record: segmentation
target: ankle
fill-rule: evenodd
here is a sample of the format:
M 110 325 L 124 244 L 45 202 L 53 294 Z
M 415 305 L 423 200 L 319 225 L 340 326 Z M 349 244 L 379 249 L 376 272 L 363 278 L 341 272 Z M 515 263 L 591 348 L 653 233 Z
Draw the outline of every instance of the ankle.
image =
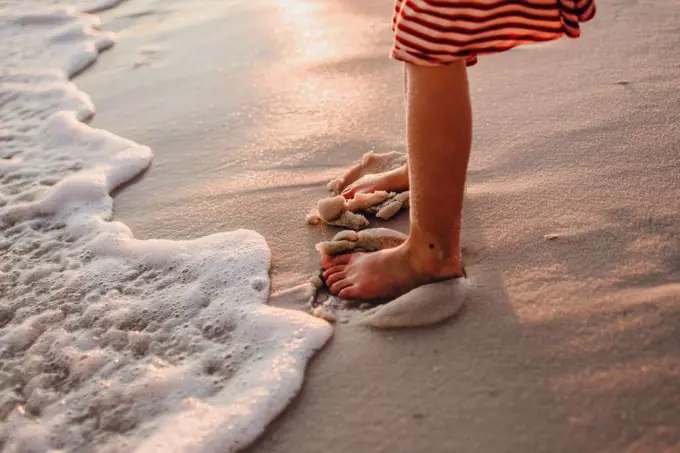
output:
M 439 247 L 435 244 L 429 243 L 422 243 L 409 239 L 404 245 L 406 252 L 415 271 L 429 277 L 442 278 L 462 277 L 463 273 L 460 252 L 457 247 Z

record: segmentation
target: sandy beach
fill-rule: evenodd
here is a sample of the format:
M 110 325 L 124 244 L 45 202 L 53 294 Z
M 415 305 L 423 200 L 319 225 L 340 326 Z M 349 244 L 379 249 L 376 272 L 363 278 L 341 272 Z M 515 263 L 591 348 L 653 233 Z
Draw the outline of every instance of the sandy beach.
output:
M 568 452 L 655 453 L 680 451 L 680 30 L 680 3 L 668 2 L 599 0 L 597 18 L 584 26 L 582 38 L 519 48 L 501 55 L 485 57 L 470 72 L 475 129 L 464 216 L 465 265 L 476 287 L 463 312 L 454 320 L 432 328 L 388 332 L 337 324 L 332 340 L 309 365 L 302 392 L 249 450 L 253 452 Z M 170 1 L 131 0 L 101 14 L 103 28 L 119 33 L 119 43 L 76 81 L 91 96 L 98 111 L 91 124 L 150 147 L 156 155 L 151 169 L 116 194 L 114 217 L 128 225 L 138 238 L 188 239 L 241 228 L 259 231 L 272 249 L 274 291 L 301 283 L 319 266 L 314 244 L 338 230 L 306 226 L 304 216 L 325 193 L 325 183 L 368 151 L 403 150 L 402 66 L 388 59 L 392 0 Z M 406 213 L 387 225 L 407 232 Z

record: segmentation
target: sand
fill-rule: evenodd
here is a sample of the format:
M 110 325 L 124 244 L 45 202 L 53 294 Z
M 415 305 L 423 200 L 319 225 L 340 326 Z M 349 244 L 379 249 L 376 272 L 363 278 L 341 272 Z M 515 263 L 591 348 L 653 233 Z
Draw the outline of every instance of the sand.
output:
M 390 332 L 338 324 L 332 341 L 311 365 L 301 394 L 250 450 L 254 452 L 453 452 L 670 452 L 680 450 L 680 186 L 677 175 L 680 152 L 680 5 L 673 2 L 599 0 L 599 16 L 584 28 L 584 38 L 528 47 L 484 59 L 470 73 L 476 128 L 464 214 L 465 268 L 477 286 L 459 317 L 439 327 Z M 304 226 L 304 216 L 326 192 L 325 183 L 367 151 L 404 151 L 401 67 L 385 58 L 390 41 L 391 0 L 310 0 L 230 2 L 188 2 L 132 0 L 102 15 L 104 23 L 121 34 L 121 42 L 77 81 L 100 109 L 93 124 L 151 147 L 157 156 L 153 167 L 140 179 L 117 194 L 114 214 L 140 237 L 193 238 L 220 231 L 247 228 L 262 232 L 273 250 L 273 289 L 285 289 L 304 281 L 319 264 L 313 245 L 337 232 Z M 405 214 L 384 225 L 407 231 Z M 122 113 L 134 103 L 136 114 Z

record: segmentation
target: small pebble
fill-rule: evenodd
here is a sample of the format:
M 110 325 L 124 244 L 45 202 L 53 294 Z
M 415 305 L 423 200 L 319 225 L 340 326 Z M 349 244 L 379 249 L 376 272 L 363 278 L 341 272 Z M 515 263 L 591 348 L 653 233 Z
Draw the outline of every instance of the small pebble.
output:
M 554 240 L 559 238 L 559 235 L 557 234 L 549 234 L 544 236 L 544 238 L 548 240 Z
M 619 80 L 613 83 L 619 85 L 620 85 L 624 86 L 629 84 L 630 83 L 626 80 Z

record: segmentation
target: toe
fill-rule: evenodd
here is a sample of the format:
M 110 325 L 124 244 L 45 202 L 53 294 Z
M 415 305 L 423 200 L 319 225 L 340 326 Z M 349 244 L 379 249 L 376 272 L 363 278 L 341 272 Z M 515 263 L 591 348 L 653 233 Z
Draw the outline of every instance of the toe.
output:
M 377 190 L 376 180 L 371 180 L 369 181 L 358 181 L 346 187 L 341 193 L 346 199 L 351 199 L 359 193 L 371 193 Z
M 359 186 L 357 187 L 352 187 L 345 190 L 342 194 L 346 199 L 350 199 L 354 198 L 358 194 L 368 194 L 372 193 L 376 191 L 376 187 L 366 186 Z
M 322 269 L 326 270 L 332 267 L 333 267 L 332 262 L 332 261 L 334 257 L 332 256 L 327 255 L 323 255 L 322 259 L 321 264 Z
M 353 182 L 349 184 L 341 191 L 341 195 L 345 196 L 347 198 L 351 198 L 356 190 L 357 186 L 356 182 Z
M 351 259 L 351 254 L 342 254 L 344 255 L 332 256 L 334 257 L 328 256 L 324 256 L 322 260 L 322 267 L 325 269 L 329 269 L 332 267 L 348 264 Z
M 345 189 L 341 194 L 344 198 L 349 199 L 353 198 L 355 193 L 355 189 L 351 187 L 349 187 Z
M 341 272 L 345 269 L 346 265 L 341 265 L 337 266 L 334 266 L 329 268 L 325 271 L 324 271 L 322 275 L 323 279 L 327 279 L 334 274 Z
M 349 280 L 345 278 L 342 279 L 336 282 L 331 286 L 330 287 L 330 292 L 337 295 L 344 289 L 348 287 L 353 285 L 353 283 Z
M 343 299 L 359 299 L 358 288 L 356 285 L 352 284 L 352 285 L 346 287 L 338 292 L 338 296 Z
M 344 272 L 338 272 L 329 276 L 326 280 L 326 284 L 329 288 L 333 286 L 335 283 L 340 281 L 344 279 L 346 279 L 346 273 Z

